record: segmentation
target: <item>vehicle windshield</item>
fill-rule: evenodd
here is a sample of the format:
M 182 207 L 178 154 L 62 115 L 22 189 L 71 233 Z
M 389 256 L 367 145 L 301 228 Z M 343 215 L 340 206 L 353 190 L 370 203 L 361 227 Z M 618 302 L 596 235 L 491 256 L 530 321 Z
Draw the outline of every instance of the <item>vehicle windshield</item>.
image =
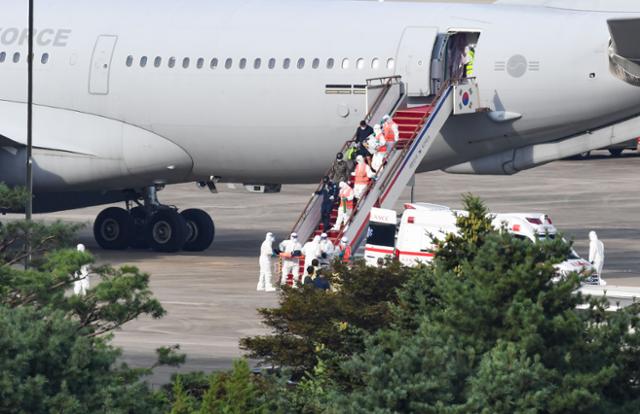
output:
M 392 224 L 370 223 L 370 224 L 367 236 L 367 244 L 378 246 L 395 247 L 396 226 Z
M 551 234 L 546 233 L 542 234 L 537 234 L 538 241 L 539 240 L 543 241 L 548 240 L 555 240 L 556 238 L 556 234 Z
M 568 255 L 567 260 L 576 260 L 581 259 L 580 257 L 574 249 L 571 249 Z

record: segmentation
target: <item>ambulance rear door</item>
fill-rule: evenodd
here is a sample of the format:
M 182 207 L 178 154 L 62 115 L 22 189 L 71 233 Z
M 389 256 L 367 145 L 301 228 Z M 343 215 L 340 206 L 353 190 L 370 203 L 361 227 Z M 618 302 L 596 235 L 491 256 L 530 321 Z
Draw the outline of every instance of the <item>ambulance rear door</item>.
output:
M 377 266 L 380 259 L 385 260 L 394 256 L 397 230 L 397 216 L 395 211 L 391 210 L 376 208 L 372 208 L 370 216 L 365 249 L 365 261 L 368 266 Z

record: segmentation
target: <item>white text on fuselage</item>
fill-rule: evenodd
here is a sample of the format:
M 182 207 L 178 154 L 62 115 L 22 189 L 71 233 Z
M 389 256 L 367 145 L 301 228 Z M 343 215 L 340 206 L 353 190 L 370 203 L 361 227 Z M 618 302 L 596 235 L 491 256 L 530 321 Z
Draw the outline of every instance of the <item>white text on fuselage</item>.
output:
M 41 46 L 63 47 L 67 46 L 70 37 L 72 33 L 72 29 L 56 29 L 47 28 L 40 30 L 38 29 L 34 30 L 34 45 Z M 7 28 L 0 28 L 0 44 L 7 46 L 22 46 L 27 44 L 29 35 L 28 29 L 23 29 L 12 27 Z

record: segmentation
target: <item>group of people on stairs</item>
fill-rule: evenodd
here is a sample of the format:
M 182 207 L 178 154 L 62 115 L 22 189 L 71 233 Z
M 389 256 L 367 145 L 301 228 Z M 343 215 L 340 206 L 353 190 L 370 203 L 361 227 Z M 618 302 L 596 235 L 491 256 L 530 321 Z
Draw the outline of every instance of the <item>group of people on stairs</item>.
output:
M 293 275 L 294 287 L 299 279 L 300 258 L 304 258 L 304 277 L 312 276 L 321 277 L 323 271 L 337 256 L 340 260 L 347 261 L 351 258 L 351 248 L 348 240 L 343 237 L 336 247 L 329 238 L 328 231 L 338 232 L 348 225 L 358 200 L 364 197 L 371 183 L 383 169 L 388 154 L 392 152 L 400 138 L 399 127 L 389 115 L 385 115 L 381 122 L 372 127 L 363 120 L 357 130 L 353 141 L 345 153 L 338 153 L 328 175 L 323 177 L 322 188 L 313 194 L 322 196 L 321 212 L 322 234 L 302 245 L 296 233 L 292 233 L 290 238 L 280 243 L 277 249 L 273 247 L 275 240 L 272 233 L 267 234 L 260 251 L 260 276 L 257 290 L 262 291 L 272 291 L 276 289 L 271 283 L 273 259 L 279 255 L 282 259 L 282 274 L 279 282 L 286 285 L 289 274 Z M 338 210 L 335 224 L 331 225 L 332 213 L 337 206 Z

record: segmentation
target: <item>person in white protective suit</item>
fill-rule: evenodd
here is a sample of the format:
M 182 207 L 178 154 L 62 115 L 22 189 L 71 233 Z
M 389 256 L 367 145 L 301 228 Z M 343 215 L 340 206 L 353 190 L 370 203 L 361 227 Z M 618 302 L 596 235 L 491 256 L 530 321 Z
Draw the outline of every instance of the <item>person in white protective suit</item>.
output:
M 74 295 L 85 296 L 90 287 L 89 272 L 89 265 L 84 265 L 80 267 L 80 271 L 74 274 L 74 278 L 77 279 L 74 283 Z M 77 252 L 85 252 L 86 248 L 83 244 L 77 244 Z
M 327 233 L 322 233 L 321 235 L 320 248 L 321 256 L 319 260 L 321 266 L 327 266 L 333 261 L 334 251 L 334 246 L 332 242 L 328 238 Z
M 371 166 L 375 172 L 379 173 L 380 172 L 387 154 L 386 147 L 386 141 L 380 125 L 376 124 L 374 127 L 374 140 L 370 144 L 371 148 L 375 148 L 372 159 Z
M 301 253 L 302 247 L 298 239 L 297 233 L 292 233 L 289 239 L 280 243 L 279 248 L 281 252 L 282 260 L 282 266 L 281 285 L 287 284 L 287 277 L 290 272 L 293 276 L 293 287 L 295 287 L 299 277 L 299 261 L 298 257 Z
M 372 170 L 370 166 L 365 162 L 364 158 L 360 154 L 356 158 L 357 163 L 354 171 L 351 176 L 354 176 L 354 196 L 357 200 L 361 199 L 369 185 L 372 178 L 374 178 L 376 175 Z
M 395 121 L 387 114 L 383 118 L 383 132 L 386 142 L 386 150 L 389 154 L 393 149 L 395 145 L 399 140 L 400 136 L 399 127 Z
M 304 266 L 304 270 L 303 277 L 308 276 L 308 269 L 312 264 L 313 259 L 319 259 L 321 255 L 321 251 L 320 246 L 321 236 L 315 236 L 313 240 L 306 243 L 305 244 L 302 249 L 302 253 L 305 257 Z
M 602 278 L 602 274 L 604 263 L 604 246 L 603 242 L 599 240 L 597 235 L 595 231 L 591 231 L 589 234 L 590 243 L 589 256 L 589 261 L 594 267 L 599 277 L 601 282 L 603 282 Z
M 274 255 L 273 250 L 273 243 L 276 239 L 270 231 L 266 236 L 261 246 L 259 262 L 260 271 L 259 280 L 257 287 L 257 291 L 264 291 L 269 292 L 276 291 L 272 284 L 272 275 L 273 263 L 272 259 Z
M 354 207 L 354 192 L 352 188 L 346 182 L 342 182 L 338 185 L 340 189 L 339 194 L 340 201 L 338 209 L 338 214 L 337 219 L 332 231 L 340 231 L 343 225 L 347 225 L 351 217 Z

